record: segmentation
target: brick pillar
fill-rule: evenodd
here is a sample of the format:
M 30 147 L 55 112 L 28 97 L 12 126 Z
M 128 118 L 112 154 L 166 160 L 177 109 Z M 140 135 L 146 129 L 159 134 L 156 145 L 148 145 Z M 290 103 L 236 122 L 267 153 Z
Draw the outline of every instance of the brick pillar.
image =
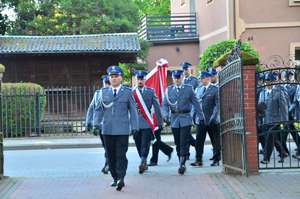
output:
M 258 160 L 257 143 L 257 139 L 256 116 L 256 88 L 255 90 L 256 85 L 255 80 L 256 70 L 256 66 L 254 65 L 246 65 L 248 66 L 243 66 L 243 70 L 244 90 L 244 114 L 245 120 L 246 142 L 246 156 L 248 164 L 248 170 L 250 175 L 254 175 L 258 174 Z

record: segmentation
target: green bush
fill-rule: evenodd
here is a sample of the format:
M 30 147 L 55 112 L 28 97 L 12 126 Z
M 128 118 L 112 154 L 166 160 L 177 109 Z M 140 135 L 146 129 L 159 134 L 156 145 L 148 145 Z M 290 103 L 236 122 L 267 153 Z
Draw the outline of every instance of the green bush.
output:
M 35 132 L 39 131 L 39 125 L 38 125 L 44 116 L 46 103 L 46 97 L 45 93 L 44 88 L 37 84 L 31 83 L 2 83 L 2 118 L 3 116 L 2 125 L 3 133 L 5 137 L 16 137 L 29 135 L 29 132 Z
M 219 42 L 215 44 L 210 45 L 204 52 L 201 58 L 200 63 L 199 65 L 201 70 L 206 70 L 210 67 L 213 67 L 213 63 L 219 58 L 223 55 L 231 51 L 236 44 L 237 42 L 238 41 L 230 39 L 232 40 L 227 40 Z M 252 57 L 255 57 L 258 61 L 259 59 L 259 55 L 257 51 L 247 42 L 242 42 L 241 47 L 241 51 L 244 52 L 245 52 Z
M 134 76 L 134 71 L 137 70 L 145 70 L 147 66 L 147 64 L 130 63 L 119 63 L 119 65 L 123 71 L 124 75 L 123 73 L 123 84 L 128 86 L 132 86 L 131 85 L 132 76 Z
M 259 59 L 257 57 L 250 54 L 248 52 L 242 51 L 241 54 L 242 61 L 243 65 L 255 65 L 259 63 Z M 223 66 L 225 65 L 227 60 L 231 53 L 230 51 L 224 54 L 220 57 L 214 61 L 213 66 L 214 67 Z

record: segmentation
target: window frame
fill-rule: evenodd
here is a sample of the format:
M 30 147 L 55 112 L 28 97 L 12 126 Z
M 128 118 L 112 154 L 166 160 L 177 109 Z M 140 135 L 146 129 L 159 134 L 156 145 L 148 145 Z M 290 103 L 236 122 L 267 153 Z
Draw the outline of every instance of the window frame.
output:
M 289 0 L 289 6 L 300 6 L 300 0 Z

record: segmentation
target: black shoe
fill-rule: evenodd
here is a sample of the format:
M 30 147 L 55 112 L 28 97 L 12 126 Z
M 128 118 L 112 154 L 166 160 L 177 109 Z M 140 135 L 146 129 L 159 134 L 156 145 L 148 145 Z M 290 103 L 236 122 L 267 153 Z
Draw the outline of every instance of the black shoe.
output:
M 116 189 L 117 191 L 121 191 L 122 189 L 125 185 L 124 180 L 122 179 L 118 181 L 117 184 Z
M 277 162 L 280 163 L 284 163 L 284 158 L 282 158 Z
M 109 168 L 108 164 L 104 164 L 106 165 L 102 168 L 101 172 L 104 174 L 108 174 L 109 170 Z
M 190 164 L 190 165 L 195 167 L 199 167 L 203 166 L 203 162 L 201 161 L 195 161 L 195 162 Z
M 148 170 L 148 167 L 146 163 L 144 163 L 140 165 L 139 168 L 139 173 L 142 174 L 147 170 Z
M 181 165 L 178 170 L 178 172 L 180 175 L 184 175 L 184 174 L 186 170 L 186 169 L 185 165 Z
M 300 155 L 296 154 L 297 155 L 292 155 L 292 157 L 298 160 L 300 160 Z
M 167 162 L 169 162 L 170 161 L 172 157 L 173 150 L 173 148 L 171 152 L 168 156 Z
M 260 161 L 261 164 L 269 164 L 269 161 L 265 160 Z
M 112 187 L 116 187 L 117 185 L 117 180 L 115 180 L 109 185 Z
M 210 161 L 214 160 L 214 156 L 212 157 L 208 160 L 212 160 Z
M 157 163 L 151 162 L 147 165 L 150 166 L 157 166 Z
M 219 166 L 219 162 L 220 161 L 214 160 L 212 164 L 209 166 Z

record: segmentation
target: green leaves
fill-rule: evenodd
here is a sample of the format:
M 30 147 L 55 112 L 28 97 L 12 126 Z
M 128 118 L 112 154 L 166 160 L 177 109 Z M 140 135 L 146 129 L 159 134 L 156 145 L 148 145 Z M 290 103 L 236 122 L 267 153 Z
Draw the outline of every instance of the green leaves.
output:
M 209 46 L 204 52 L 201 58 L 200 63 L 199 65 L 201 70 L 206 70 L 210 67 L 213 67 L 214 62 L 223 55 L 230 52 L 233 48 L 235 45 L 237 41 L 232 39 L 231 40 L 227 40 L 216 43 Z M 241 46 L 241 50 L 247 53 L 248 56 L 252 58 L 259 59 L 259 55 L 257 51 L 252 47 L 251 47 L 250 43 L 246 42 L 243 42 Z
M 9 34 L 26 35 L 51 35 L 74 34 L 93 34 L 119 32 L 135 32 L 139 21 L 138 12 L 138 8 L 134 1 L 134 0 L 119 1 L 119 0 L 42 0 L 25 0 L 21 1 L 5 0 L 5 5 L 13 7 L 17 15 L 16 21 L 12 22 L 12 30 L 8 32 Z

